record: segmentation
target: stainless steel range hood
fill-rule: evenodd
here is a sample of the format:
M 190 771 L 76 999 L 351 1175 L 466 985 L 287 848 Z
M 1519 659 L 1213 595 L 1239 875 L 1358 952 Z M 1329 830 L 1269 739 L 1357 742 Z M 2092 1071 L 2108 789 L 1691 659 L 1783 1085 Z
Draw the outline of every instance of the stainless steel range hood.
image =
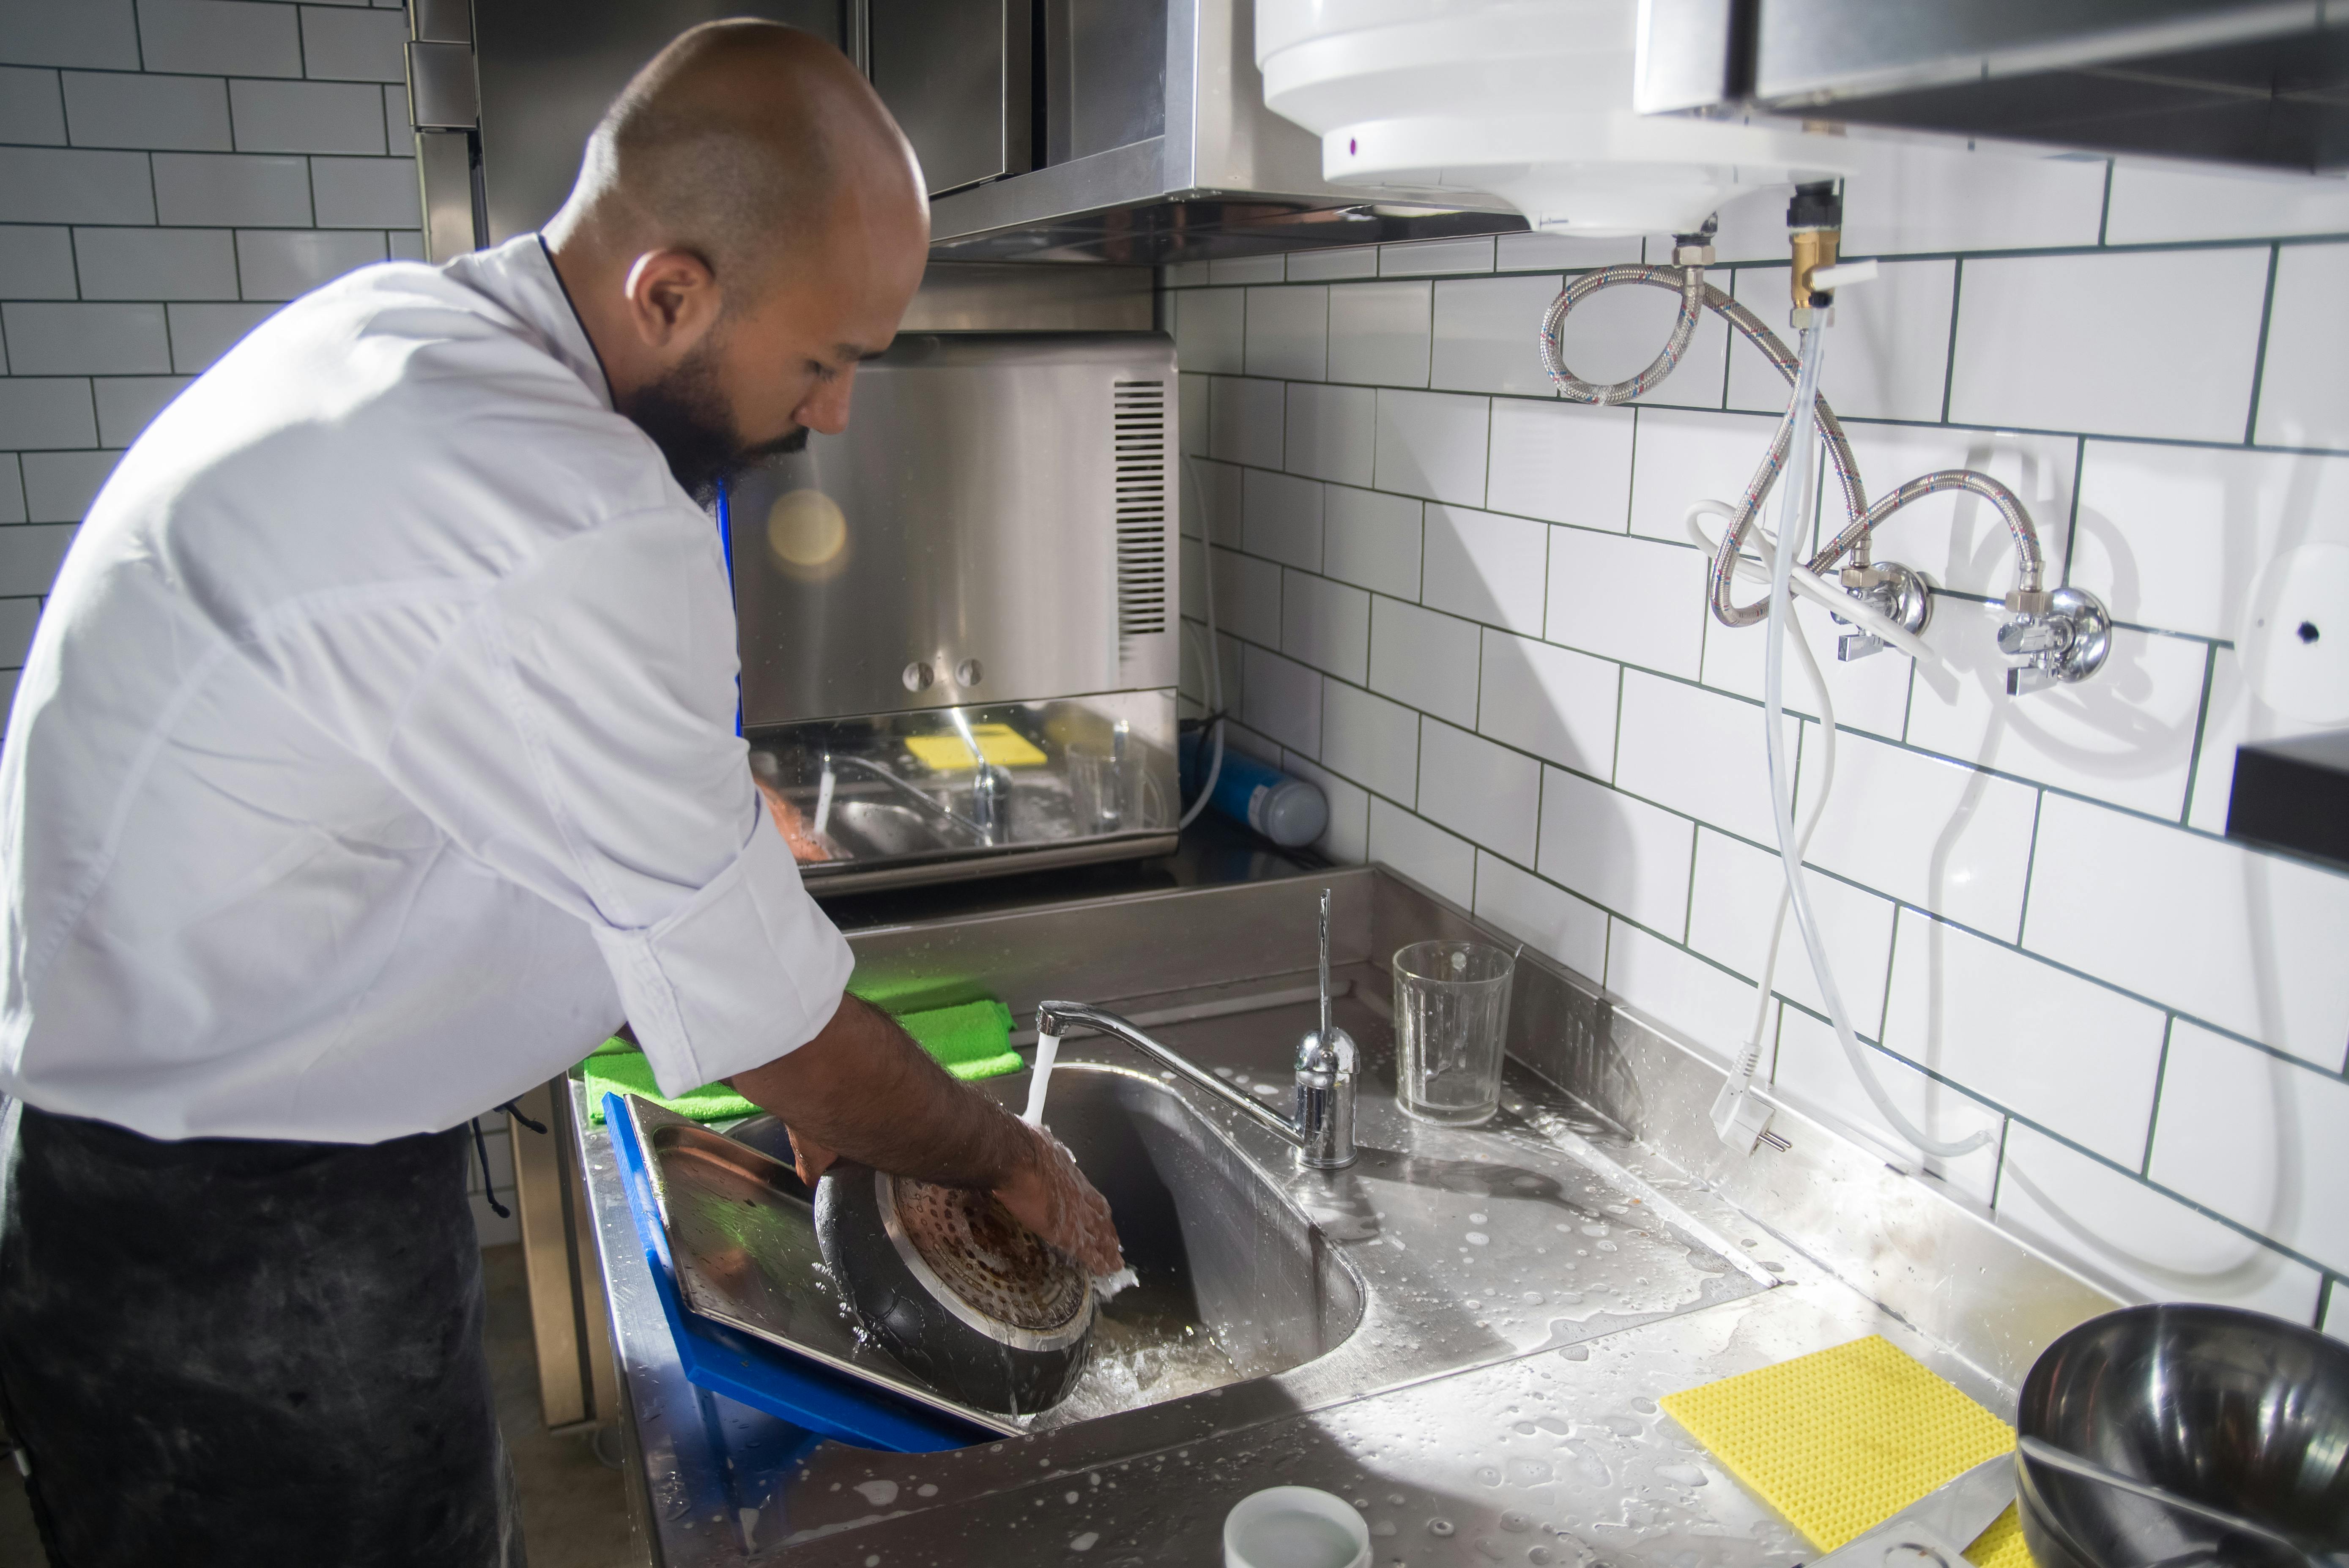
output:
M 1255 59 L 1253 0 L 1036 0 L 1036 92 L 1027 106 L 1042 133 L 1028 138 L 1034 167 L 933 197 L 933 254 L 940 259 L 1102 261 L 1149 263 L 1524 229 L 1524 220 L 1498 199 L 1462 199 L 1458 193 L 1337 188 L 1322 180 L 1319 138 L 1265 108 Z M 870 0 L 872 36 L 914 20 L 907 13 L 968 5 L 970 0 Z M 878 75 L 875 83 L 894 106 L 904 88 Z M 992 127 L 972 124 L 957 134 L 997 141 Z

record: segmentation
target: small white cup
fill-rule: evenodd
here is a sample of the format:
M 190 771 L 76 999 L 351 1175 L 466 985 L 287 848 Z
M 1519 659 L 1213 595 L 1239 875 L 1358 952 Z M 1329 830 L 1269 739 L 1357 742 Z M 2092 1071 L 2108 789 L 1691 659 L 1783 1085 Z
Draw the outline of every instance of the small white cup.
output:
M 1227 1513 L 1223 1534 L 1225 1568 L 1367 1568 L 1371 1561 L 1370 1532 L 1361 1514 L 1342 1499 L 1316 1488 L 1283 1486 L 1260 1491 L 1243 1500 Z

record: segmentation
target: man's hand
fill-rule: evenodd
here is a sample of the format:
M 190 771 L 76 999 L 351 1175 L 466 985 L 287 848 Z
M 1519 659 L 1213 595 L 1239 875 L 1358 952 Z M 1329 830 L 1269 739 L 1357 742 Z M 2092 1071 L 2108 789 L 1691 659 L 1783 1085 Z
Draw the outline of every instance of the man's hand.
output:
M 889 1171 L 948 1185 L 991 1190 L 1030 1229 L 1096 1275 L 1113 1274 L 1123 1266 L 1111 1210 L 1057 1140 L 1022 1122 L 978 1090 L 954 1079 L 887 1016 L 853 996 L 845 996 L 826 1027 L 792 1053 L 731 1078 L 735 1090 L 778 1117 L 790 1130 L 798 1172 L 811 1184 L 836 1155 Z
M 794 1169 L 801 1181 L 812 1190 L 820 1177 L 838 1158 L 836 1152 L 817 1143 L 812 1139 L 785 1124 L 785 1128 L 794 1156 Z
M 1106 1201 L 1087 1181 L 1064 1146 L 1048 1132 L 1017 1122 L 1030 1137 L 1034 1160 L 1009 1181 L 994 1187 L 994 1193 L 1021 1222 L 1074 1259 L 1092 1276 L 1113 1275 L 1124 1266 L 1112 1217 Z

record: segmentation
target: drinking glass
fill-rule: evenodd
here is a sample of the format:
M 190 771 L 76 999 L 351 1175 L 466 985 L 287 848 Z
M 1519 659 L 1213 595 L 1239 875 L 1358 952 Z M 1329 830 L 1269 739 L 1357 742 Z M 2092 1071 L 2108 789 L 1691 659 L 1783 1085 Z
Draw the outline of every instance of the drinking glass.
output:
M 1067 746 L 1065 755 L 1072 807 L 1081 836 L 1122 831 L 1128 824 L 1128 775 L 1123 746 L 1079 743 Z
M 1393 954 L 1393 1015 L 1398 1054 L 1398 1103 L 1406 1114 L 1422 1120 L 1454 1126 L 1477 1125 L 1496 1112 L 1515 959 L 1511 953 L 1482 943 L 1433 940 L 1405 946 Z

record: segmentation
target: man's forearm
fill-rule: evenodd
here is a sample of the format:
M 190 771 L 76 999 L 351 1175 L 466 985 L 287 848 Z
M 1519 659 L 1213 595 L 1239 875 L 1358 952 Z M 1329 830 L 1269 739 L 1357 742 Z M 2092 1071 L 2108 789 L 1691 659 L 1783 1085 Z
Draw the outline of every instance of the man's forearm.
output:
M 791 1054 L 731 1078 L 732 1088 L 803 1136 L 846 1158 L 880 1169 L 948 1184 L 991 1188 L 1006 1185 L 1030 1157 L 1031 1145 L 1014 1119 L 987 1096 L 951 1077 L 885 1014 L 853 996 L 844 996 L 834 1016 L 819 1034 Z

